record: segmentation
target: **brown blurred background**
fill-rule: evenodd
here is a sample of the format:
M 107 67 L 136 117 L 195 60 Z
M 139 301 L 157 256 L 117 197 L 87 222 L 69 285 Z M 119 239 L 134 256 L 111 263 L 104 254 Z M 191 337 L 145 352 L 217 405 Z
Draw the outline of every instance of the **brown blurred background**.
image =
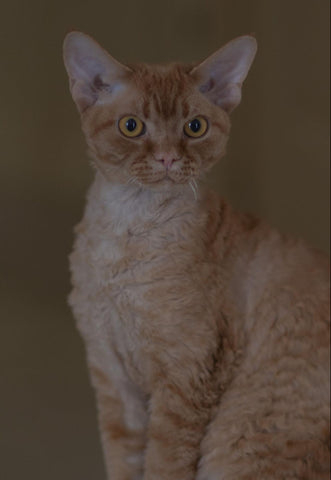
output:
M 1 89 L 0 133 L 1 137 L 0 190 L 1 245 L 0 250 L 1 337 L 0 354 L 0 478 L 6 480 L 103 480 L 104 476 L 95 415 L 94 398 L 88 382 L 83 346 L 66 303 L 69 286 L 67 258 L 72 242 L 72 228 L 82 214 L 85 192 L 92 176 L 79 126 L 78 116 L 69 94 L 67 80 L 61 57 L 61 43 L 66 32 L 74 27 L 90 33 L 116 57 L 123 61 L 200 60 L 234 37 L 245 33 L 255 33 L 259 43 L 258 55 L 245 85 L 242 104 L 233 116 L 233 132 L 227 157 L 212 175 L 212 184 L 237 207 L 254 212 L 281 229 L 302 236 L 319 249 L 328 250 L 329 186 L 328 164 L 329 106 L 329 0 L 153 0 L 137 1 L 59 0 L 55 2 L 19 0 L 3 3 L 0 15 Z

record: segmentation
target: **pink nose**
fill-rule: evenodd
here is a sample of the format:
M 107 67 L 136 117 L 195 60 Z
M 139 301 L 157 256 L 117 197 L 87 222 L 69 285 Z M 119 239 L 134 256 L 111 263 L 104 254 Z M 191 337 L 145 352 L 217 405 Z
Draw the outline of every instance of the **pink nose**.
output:
M 172 165 L 175 162 L 179 160 L 179 159 L 174 156 L 173 154 L 168 154 L 162 153 L 155 156 L 156 161 L 157 161 L 163 164 L 166 169 L 169 169 Z

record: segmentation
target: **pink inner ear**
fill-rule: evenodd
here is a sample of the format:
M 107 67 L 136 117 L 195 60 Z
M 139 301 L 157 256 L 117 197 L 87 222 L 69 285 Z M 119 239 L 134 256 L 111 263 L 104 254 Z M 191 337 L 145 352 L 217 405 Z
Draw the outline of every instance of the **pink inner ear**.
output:
M 199 87 L 199 91 L 203 94 L 206 95 L 209 100 L 229 113 L 231 113 L 234 109 L 241 101 L 241 84 L 226 84 L 218 83 L 211 77 L 207 82 L 203 84 Z
M 82 82 L 71 79 L 70 84 L 70 88 L 73 99 L 75 102 L 80 113 L 82 113 L 90 106 L 94 104 L 97 100 L 97 93 L 92 90 L 89 86 Z
M 235 84 L 228 84 L 225 88 L 219 95 L 217 101 L 216 99 L 216 104 L 222 108 L 230 114 L 235 108 L 240 103 L 242 94 L 241 93 L 241 85 Z
M 214 87 L 215 83 L 215 82 L 213 78 L 210 78 L 207 82 L 207 83 L 203 84 L 199 87 L 199 91 L 203 94 L 205 94 L 207 93 Z
M 206 96 L 209 100 L 230 113 L 241 101 L 241 89 L 243 81 L 246 77 L 256 52 L 256 42 L 254 38 L 249 36 L 243 36 L 232 41 L 219 50 L 193 69 L 191 74 L 197 78 L 202 79 L 198 90 Z
M 84 56 L 82 52 L 78 52 L 74 50 L 70 58 L 68 68 L 68 72 L 70 77 L 76 81 L 85 83 L 88 85 L 97 87 L 98 84 L 103 84 L 101 78 L 104 74 L 106 70 L 105 66 L 101 62 L 95 58 L 90 56 Z
M 64 46 L 64 61 L 69 77 L 72 96 L 80 112 L 82 112 L 97 101 L 100 90 L 110 93 L 120 84 L 123 73 L 127 73 L 129 69 L 115 60 L 101 47 L 90 37 L 80 32 L 72 32 L 65 37 Z
M 112 90 L 111 86 L 103 81 L 99 74 L 98 74 L 94 77 L 93 82 L 93 84 L 96 90 L 107 90 L 110 94 Z

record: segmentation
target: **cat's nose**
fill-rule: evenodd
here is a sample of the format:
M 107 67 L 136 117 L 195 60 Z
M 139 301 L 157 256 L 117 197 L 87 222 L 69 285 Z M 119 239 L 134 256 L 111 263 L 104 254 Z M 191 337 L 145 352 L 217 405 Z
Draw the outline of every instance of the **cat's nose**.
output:
M 179 160 L 179 157 L 178 157 L 173 154 L 162 153 L 155 156 L 155 160 L 163 164 L 166 169 L 170 169 L 174 162 L 175 162 Z

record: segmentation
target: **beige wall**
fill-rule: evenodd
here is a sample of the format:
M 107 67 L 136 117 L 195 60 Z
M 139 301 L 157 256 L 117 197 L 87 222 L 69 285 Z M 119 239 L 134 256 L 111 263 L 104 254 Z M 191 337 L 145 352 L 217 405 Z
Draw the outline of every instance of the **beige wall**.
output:
M 98 480 L 102 478 L 102 467 L 94 416 L 94 405 L 86 374 L 82 346 L 65 302 L 69 286 L 66 258 L 72 241 L 71 229 L 80 217 L 86 188 L 91 176 L 76 112 L 69 95 L 66 77 L 61 58 L 61 44 L 65 32 L 73 27 L 93 35 L 121 60 L 165 61 L 172 59 L 193 61 L 204 57 L 235 36 L 255 32 L 259 43 L 259 52 L 245 86 L 242 104 L 233 116 L 233 132 L 228 154 L 212 178 L 212 184 L 236 206 L 257 213 L 279 228 L 302 236 L 319 248 L 328 249 L 329 168 L 328 163 L 329 67 L 328 63 L 329 27 L 329 2 L 325 0 L 231 0 L 104 1 L 62 0 L 55 2 L 22 1 L 5 3 L 1 8 L 1 26 L 0 190 L 1 246 L 0 253 L 1 337 L 1 406 L 0 461 L 3 478 L 18 479 L 23 471 L 26 479 Z

